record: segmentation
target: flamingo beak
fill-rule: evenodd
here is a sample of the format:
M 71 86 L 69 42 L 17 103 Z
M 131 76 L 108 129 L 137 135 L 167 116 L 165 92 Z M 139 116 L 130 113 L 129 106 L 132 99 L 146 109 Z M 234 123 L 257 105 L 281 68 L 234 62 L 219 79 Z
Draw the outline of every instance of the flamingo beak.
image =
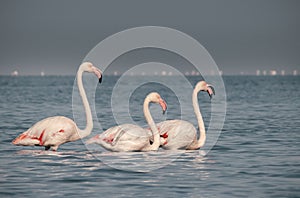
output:
M 207 84 L 207 91 L 210 97 L 211 100 L 212 98 L 212 96 L 215 95 L 215 91 L 213 86 L 209 84 Z
M 93 65 L 92 69 L 95 74 L 98 78 L 99 79 L 99 83 L 103 82 L 102 81 L 102 74 L 101 70 L 94 66 Z
M 163 113 L 164 115 L 167 109 L 167 105 L 166 102 L 162 99 L 161 100 L 160 98 L 159 103 L 163 111 Z

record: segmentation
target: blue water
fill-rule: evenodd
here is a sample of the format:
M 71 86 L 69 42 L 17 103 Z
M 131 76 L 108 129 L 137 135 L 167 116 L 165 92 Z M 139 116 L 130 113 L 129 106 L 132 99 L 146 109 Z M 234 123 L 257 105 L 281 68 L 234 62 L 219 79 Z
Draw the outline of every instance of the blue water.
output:
M 72 100 L 74 77 L 70 76 L 64 77 L 44 76 L 46 77 L 0 77 L 0 107 L 1 111 L 0 134 L 0 197 L 155 197 L 300 197 L 300 81 L 300 77 L 290 76 L 275 77 L 265 76 L 256 77 L 252 76 L 223 76 L 226 91 L 227 103 L 227 110 L 225 123 L 217 142 L 207 155 L 203 156 L 201 150 L 188 152 L 180 151 L 171 152 L 162 150 L 156 152 L 114 153 L 97 149 L 88 149 L 82 141 L 70 142 L 61 146 L 57 152 L 45 151 L 40 147 L 24 147 L 11 145 L 11 141 L 19 134 L 36 122 L 46 117 L 57 115 L 67 116 L 73 119 Z M 168 104 L 168 115 L 156 118 L 156 120 L 178 118 L 181 113 L 178 107 L 179 102 L 174 93 L 164 87 L 153 85 L 144 85 L 133 93 L 129 102 L 129 110 L 120 109 L 121 112 L 129 112 L 133 121 L 141 125 L 145 125 L 141 109 L 142 97 L 150 90 L 155 89 L 162 94 Z M 117 79 L 113 77 L 104 77 L 102 85 L 98 85 L 95 96 L 95 107 L 97 118 L 94 118 L 95 128 L 93 134 L 100 133 L 98 123 L 105 129 L 117 124 L 112 114 L 110 99 L 113 87 Z M 207 95 L 202 94 L 199 99 L 202 105 L 204 119 L 207 127 L 210 115 L 210 102 Z M 192 112 L 186 115 L 190 121 L 196 124 L 195 117 Z M 195 77 L 188 78 L 192 84 L 200 80 Z M 160 109 L 152 108 L 154 113 Z M 186 100 L 191 100 L 189 95 Z

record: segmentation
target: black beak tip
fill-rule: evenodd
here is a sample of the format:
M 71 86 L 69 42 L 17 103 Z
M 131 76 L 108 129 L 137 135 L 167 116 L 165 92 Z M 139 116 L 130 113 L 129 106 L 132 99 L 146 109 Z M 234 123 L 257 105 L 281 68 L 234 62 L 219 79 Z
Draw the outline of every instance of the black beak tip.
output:
M 99 79 L 99 83 L 102 83 L 102 75 Z
M 167 106 L 163 111 L 163 116 L 166 112 L 167 110 Z
M 215 90 L 213 86 L 210 86 L 211 89 L 213 93 L 214 96 L 215 94 Z
M 208 86 L 211 90 L 212 92 L 207 91 L 209 95 L 209 96 L 211 100 L 214 94 L 215 96 L 215 90 L 213 86 Z

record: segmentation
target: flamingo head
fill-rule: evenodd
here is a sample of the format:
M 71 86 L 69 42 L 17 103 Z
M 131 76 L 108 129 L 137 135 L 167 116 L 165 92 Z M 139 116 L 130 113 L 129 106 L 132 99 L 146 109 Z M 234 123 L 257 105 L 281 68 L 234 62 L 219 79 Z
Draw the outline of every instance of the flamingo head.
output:
M 90 62 L 85 62 L 83 63 L 82 63 L 80 67 L 84 70 L 82 71 L 91 72 L 89 73 L 94 73 L 98 78 L 99 79 L 99 83 L 103 82 L 102 81 L 102 73 L 100 69 L 96 67 Z
M 206 91 L 208 94 L 211 99 L 214 94 L 215 96 L 215 91 L 213 86 L 209 84 L 208 85 L 205 81 L 201 81 L 197 83 L 195 90 L 200 91 Z
M 163 111 L 163 115 L 167 109 L 167 104 L 161 97 L 157 92 L 153 92 L 149 94 L 148 94 L 146 98 L 147 99 L 151 102 L 156 103 L 160 105 Z
M 214 94 L 215 96 L 215 91 L 213 86 L 209 84 L 207 84 L 207 92 L 209 95 L 211 99 Z

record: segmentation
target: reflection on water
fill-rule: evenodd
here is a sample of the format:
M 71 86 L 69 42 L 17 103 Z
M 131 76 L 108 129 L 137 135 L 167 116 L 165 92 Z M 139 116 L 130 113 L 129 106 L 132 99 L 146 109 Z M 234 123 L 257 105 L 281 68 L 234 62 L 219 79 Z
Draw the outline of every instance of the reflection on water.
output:
M 198 151 L 189 152 L 183 151 L 171 151 L 161 150 L 157 152 L 154 151 L 150 152 L 110 152 L 92 153 L 93 156 L 107 165 L 113 168 L 121 170 L 139 172 L 149 172 L 161 168 L 168 166 L 181 157 L 183 157 L 186 159 L 195 159 L 199 160 L 201 158 Z M 203 162 L 204 157 L 201 161 Z
M 164 150 L 160 149 L 158 152 L 154 151 L 146 152 L 114 152 L 106 151 L 102 152 L 96 151 L 86 151 L 82 152 L 72 151 L 65 152 L 61 151 L 28 150 L 21 150 L 16 152 L 16 154 L 22 156 L 26 155 L 34 157 L 38 157 L 39 161 L 43 163 L 53 163 L 53 158 L 60 158 L 59 163 L 62 165 L 68 165 L 82 167 L 88 167 L 89 170 L 99 169 L 103 166 L 107 166 L 111 168 L 116 169 L 123 171 L 140 172 L 149 172 L 169 166 L 176 162 L 173 161 L 181 162 L 187 160 L 193 163 L 185 166 L 196 169 L 204 169 L 205 162 L 206 158 L 202 155 L 201 156 L 201 151 L 186 151 L 182 150 L 176 151 L 172 151 Z M 84 161 L 77 161 L 82 160 Z

